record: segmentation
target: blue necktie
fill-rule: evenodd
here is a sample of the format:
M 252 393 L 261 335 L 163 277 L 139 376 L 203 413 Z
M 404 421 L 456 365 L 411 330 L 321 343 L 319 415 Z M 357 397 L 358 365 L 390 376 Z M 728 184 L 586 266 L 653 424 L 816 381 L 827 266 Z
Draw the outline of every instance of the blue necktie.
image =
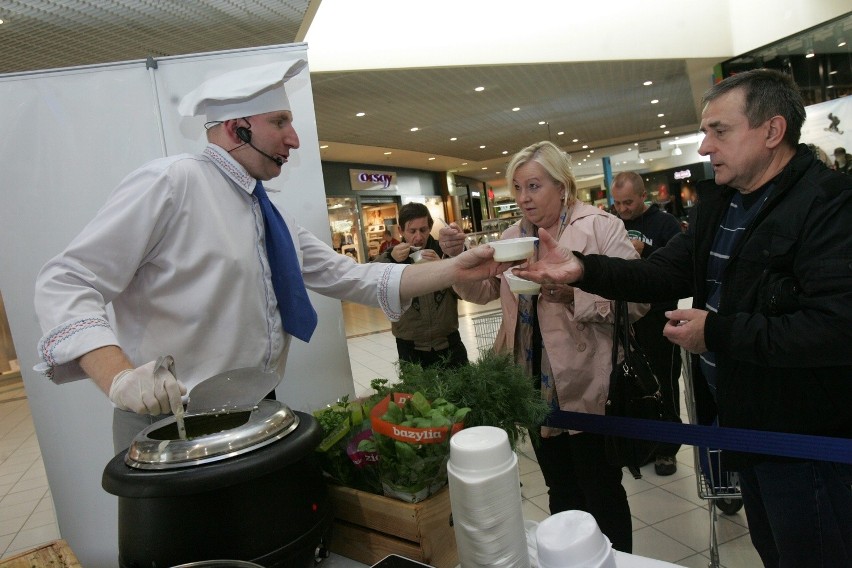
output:
M 305 342 L 309 341 L 317 325 L 317 314 L 310 301 L 305 287 L 297 257 L 294 244 L 285 222 L 279 212 L 270 201 L 259 179 L 253 191 L 258 200 L 264 220 L 265 236 L 268 260 L 272 275 L 272 282 L 284 329 L 289 334 Z

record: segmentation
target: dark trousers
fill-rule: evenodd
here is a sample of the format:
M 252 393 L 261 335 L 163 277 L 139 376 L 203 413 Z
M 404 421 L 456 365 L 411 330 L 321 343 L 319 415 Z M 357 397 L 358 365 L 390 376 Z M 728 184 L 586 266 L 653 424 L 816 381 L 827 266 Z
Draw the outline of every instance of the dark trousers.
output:
M 540 445 L 533 444 L 544 479 L 549 489 L 549 505 L 551 514 L 569 510 L 579 510 L 587 512 L 594 517 L 601 530 L 609 539 L 616 550 L 632 553 L 632 523 L 627 495 L 621 483 L 622 469 L 609 464 L 605 458 L 604 439 L 600 434 L 582 433 L 570 435 L 566 432 L 558 436 L 542 439 Z
M 740 470 L 740 480 L 742 496 L 752 542 L 767 568 L 828 568 L 852 565 L 852 468 L 850 464 L 809 461 L 793 463 L 763 462 Z
M 442 365 L 451 368 L 456 368 L 469 363 L 467 351 L 458 331 L 454 331 L 447 338 L 449 345 L 448 349 L 427 351 L 415 350 L 414 342 L 396 338 L 399 360 L 420 365 L 424 368 Z
M 653 371 L 660 383 L 660 391 L 663 398 L 663 419 L 680 423 L 680 399 L 679 380 L 681 373 L 681 361 L 680 348 L 668 340 L 663 334 L 663 329 L 667 322 L 663 311 L 651 311 L 638 321 L 634 322 L 633 327 L 637 340 L 646 356 Z M 656 456 L 675 456 L 680 448 L 680 444 L 666 444 L 660 443 L 656 452 Z

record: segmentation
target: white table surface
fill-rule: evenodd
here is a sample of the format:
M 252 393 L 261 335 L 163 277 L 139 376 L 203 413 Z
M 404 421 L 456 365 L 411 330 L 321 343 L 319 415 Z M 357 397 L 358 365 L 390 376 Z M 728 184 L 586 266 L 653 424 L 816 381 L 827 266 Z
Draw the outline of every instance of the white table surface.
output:
M 617 568 L 678 568 L 678 565 L 673 564 L 666 562 L 616 551 L 616 560 Z M 324 568 L 364 568 L 369 566 L 358 562 L 332 553 L 330 557 L 322 562 L 320 566 Z

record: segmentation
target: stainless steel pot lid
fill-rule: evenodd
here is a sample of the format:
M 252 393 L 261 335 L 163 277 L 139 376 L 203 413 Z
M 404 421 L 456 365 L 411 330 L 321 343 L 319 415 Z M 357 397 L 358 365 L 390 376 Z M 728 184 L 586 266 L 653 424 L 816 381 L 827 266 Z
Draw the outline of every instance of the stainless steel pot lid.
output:
M 231 560 L 207 560 L 203 561 L 193 562 L 172 567 L 175 568 L 210 568 L 214 567 L 221 568 L 263 568 L 263 566 L 249 561 Z
M 283 438 L 297 428 L 300 418 L 280 401 L 262 400 L 251 410 L 220 412 L 189 413 L 184 416 L 187 433 L 186 441 L 179 438 L 175 416 L 170 416 L 149 426 L 135 437 L 125 456 L 125 464 L 140 469 L 168 469 L 195 466 L 236 456 L 262 447 Z

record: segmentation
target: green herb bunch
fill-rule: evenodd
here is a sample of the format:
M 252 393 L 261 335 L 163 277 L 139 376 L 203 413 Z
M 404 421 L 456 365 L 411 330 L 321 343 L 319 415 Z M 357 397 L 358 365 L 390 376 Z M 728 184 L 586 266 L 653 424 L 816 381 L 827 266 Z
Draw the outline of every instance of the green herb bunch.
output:
M 323 439 L 317 448 L 317 452 L 320 465 L 326 475 L 335 482 L 346 486 L 375 492 L 378 488 L 373 485 L 367 477 L 368 471 L 356 469 L 346 451 L 349 440 L 363 429 L 366 411 L 359 402 L 349 402 L 348 395 L 342 397 L 335 403 L 313 413 L 323 431 Z
M 529 434 L 534 443 L 538 440 L 540 426 L 548 416 L 550 409 L 521 367 L 514 362 L 510 354 L 484 353 L 477 362 L 456 369 L 441 367 L 423 369 L 419 365 L 400 363 L 400 382 L 390 389 L 380 381 L 374 381 L 371 386 L 401 392 L 421 392 L 430 400 L 442 399 L 450 401 L 459 407 L 471 408 L 464 421 L 465 427 L 486 425 L 500 428 L 506 431 L 513 450 Z

